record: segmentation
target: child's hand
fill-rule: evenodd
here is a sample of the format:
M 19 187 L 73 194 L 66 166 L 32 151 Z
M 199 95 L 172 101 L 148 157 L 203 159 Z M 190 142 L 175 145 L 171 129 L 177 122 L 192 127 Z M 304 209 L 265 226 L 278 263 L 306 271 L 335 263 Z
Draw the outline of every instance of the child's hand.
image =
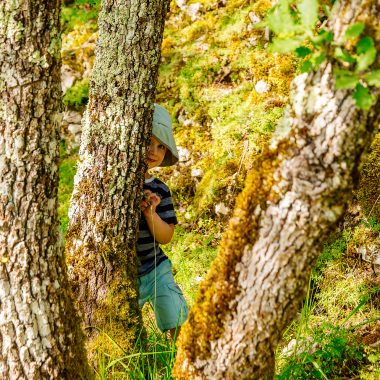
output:
M 149 190 L 144 190 L 144 197 L 141 203 L 141 208 L 144 215 L 150 215 L 148 214 L 153 213 L 156 211 L 156 207 L 160 204 L 161 199 L 158 195 Z

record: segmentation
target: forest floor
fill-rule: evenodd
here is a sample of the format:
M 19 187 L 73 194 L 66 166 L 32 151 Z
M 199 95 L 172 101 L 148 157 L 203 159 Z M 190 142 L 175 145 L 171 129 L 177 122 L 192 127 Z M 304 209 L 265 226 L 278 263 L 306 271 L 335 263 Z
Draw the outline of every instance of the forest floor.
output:
M 372 235 L 380 234 L 380 225 L 373 220 L 366 222 L 357 207 L 351 207 L 346 216 L 345 221 L 329 239 L 311 275 L 308 293 L 296 319 L 284 333 L 283 340 L 277 350 L 277 379 L 360 379 L 375 380 L 380 378 L 380 270 L 363 260 L 358 250 L 365 239 Z M 226 223 L 204 217 L 191 224 L 179 225 L 176 229 L 173 241 L 164 248 L 172 261 L 176 280 L 181 287 L 190 306 L 193 304 L 199 284 L 217 253 L 217 248 Z M 148 351 L 140 352 L 120 358 L 109 358 L 105 352 L 99 352 L 98 374 L 101 379 L 115 378 L 171 379 L 171 370 L 175 356 L 175 347 L 170 340 L 157 329 L 152 312 L 147 306 L 143 313 L 148 334 L 148 341 L 145 347 L 151 347 Z M 60 206 L 59 210 L 62 232 L 66 232 L 68 220 L 67 213 L 75 173 L 77 154 L 68 155 L 62 148 L 59 195 Z M 180 220 L 185 220 L 184 215 L 179 215 Z
M 267 0 L 231 0 L 227 2 L 210 0 L 173 2 L 165 28 L 157 96 L 157 102 L 165 105 L 173 116 L 177 144 L 187 158 L 175 170 L 165 169 L 157 174 L 171 187 L 179 219 L 173 241 L 163 248 L 172 261 L 176 280 L 181 287 L 190 306 L 194 303 L 199 283 L 205 275 L 217 253 L 218 245 L 234 206 L 235 197 L 242 189 L 245 177 L 254 156 L 260 154 L 262 147 L 272 134 L 288 100 L 290 82 L 297 72 L 299 63 L 292 55 L 280 55 L 268 51 L 268 37 L 253 25 L 262 19 L 271 5 Z M 276 353 L 277 379 L 380 379 L 380 268 L 376 268 L 363 259 L 362 248 L 380 235 L 380 225 L 374 218 L 366 219 L 354 202 L 345 216 L 345 220 L 329 238 L 311 275 L 308 293 L 296 318 L 286 331 Z M 65 69 L 73 75 L 74 81 L 65 93 L 64 104 L 69 111 L 82 112 L 88 98 L 89 77 L 94 57 L 94 44 L 97 33 L 96 19 L 100 1 L 67 0 L 62 12 L 63 40 L 62 58 Z M 136 345 L 136 352 L 119 358 L 110 357 L 100 346 L 97 369 L 98 379 L 172 379 L 171 370 L 175 357 L 175 345 L 157 330 L 150 308 L 145 306 L 143 313 L 149 341 Z M 67 214 L 78 157 L 76 149 L 68 151 L 66 143 L 62 141 L 59 195 L 59 213 L 63 235 L 67 230 L 68 219 Z M 216 209 L 226 209 L 225 215 Z M 196 7 L 197 13 L 189 14 Z M 187 3 L 180 8 L 179 3 Z

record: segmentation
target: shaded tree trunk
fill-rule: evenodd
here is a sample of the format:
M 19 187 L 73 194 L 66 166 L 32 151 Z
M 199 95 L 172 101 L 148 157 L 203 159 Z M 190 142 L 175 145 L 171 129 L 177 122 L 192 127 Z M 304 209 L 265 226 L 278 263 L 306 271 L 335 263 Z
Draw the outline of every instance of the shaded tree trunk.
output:
M 138 305 L 137 286 L 137 270 L 135 248 L 145 170 L 145 150 L 150 137 L 154 100 L 164 23 L 169 4 L 168 0 L 148 1 L 144 0 L 120 1 L 104 0 L 99 18 L 99 38 L 96 49 L 96 57 L 91 81 L 89 103 L 83 119 L 83 128 L 78 169 L 74 182 L 74 187 L 69 214 L 70 220 L 66 247 L 72 267 L 71 277 L 76 298 L 86 324 L 95 328 L 88 330 L 91 336 L 91 347 L 96 347 L 99 342 L 97 338 L 99 329 L 104 331 L 126 350 L 130 350 L 143 325 Z
M 57 202 L 61 90 L 60 79 L 60 1 L 22 0 L 18 1 L 1 1 L 0 6 L 0 223 L 0 379 L 57 379 L 92 378 L 87 363 L 79 320 L 76 316 L 68 286 L 68 282 L 57 213 Z
M 188 323 L 184 325 L 179 336 L 177 360 L 173 375 L 178 379 L 261 379 L 272 378 L 274 373 L 274 352 L 285 328 L 297 314 L 305 294 L 311 270 L 326 238 L 342 216 L 350 196 L 360 156 L 369 138 L 369 131 L 378 115 L 379 100 L 369 112 L 356 109 L 351 91 L 335 91 L 332 64 L 327 61 L 317 72 L 297 77 L 294 82 L 293 97 L 287 121 L 275 137 L 269 150 L 259 161 L 248 177 L 245 189 L 239 197 L 235 211 L 227 232 L 222 241 L 219 253 L 206 279 L 201 285 L 198 297 L 190 315 Z M 359 21 L 367 23 L 369 31 L 376 30 L 380 14 L 380 4 L 376 1 L 343 0 L 339 2 L 330 26 L 337 41 L 348 25 Z M 380 38 L 378 34 L 373 36 L 378 46 Z

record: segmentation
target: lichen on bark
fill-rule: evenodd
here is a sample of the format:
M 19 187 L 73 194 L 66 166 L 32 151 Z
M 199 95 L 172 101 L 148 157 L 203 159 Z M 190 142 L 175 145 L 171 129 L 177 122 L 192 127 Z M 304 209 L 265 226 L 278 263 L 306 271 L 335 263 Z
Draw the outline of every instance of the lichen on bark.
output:
M 360 170 L 360 179 L 358 192 L 356 192 L 356 196 L 365 215 L 370 218 L 372 217 L 376 219 L 377 223 L 380 223 L 380 133 L 377 133 L 373 142 Z
M 60 1 L 51 1 L 48 6 L 45 1 L 18 0 L 0 3 L 0 227 L 0 377 L 6 379 L 35 379 L 92 378 L 92 374 L 87 364 L 80 323 L 75 311 L 69 288 L 57 214 L 57 202 L 61 89 L 60 84 Z
M 83 128 L 78 169 L 75 179 L 69 214 L 70 219 L 66 247 L 71 268 L 71 279 L 79 308 L 87 325 L 90 339 L 89 346 L 93 352 L 102 337 L 98 331 L 104 332 L 118 343 L 123 351 L 131 351 L 142 327 L 142 321 L 137 299 L 137 263 L 135 248 L 144 176 L 146 168 L 144 160 L 146 147 L 150 137 L 153 106 L 164 21 L 168 6 L 168 0 L 157 0 L 152 2 L 135 0 L 128 2 L 103 0 L 99 20 L 99 37 L 95 53 L 95 62 L 90 85 L 89 102 L 83 120 Z

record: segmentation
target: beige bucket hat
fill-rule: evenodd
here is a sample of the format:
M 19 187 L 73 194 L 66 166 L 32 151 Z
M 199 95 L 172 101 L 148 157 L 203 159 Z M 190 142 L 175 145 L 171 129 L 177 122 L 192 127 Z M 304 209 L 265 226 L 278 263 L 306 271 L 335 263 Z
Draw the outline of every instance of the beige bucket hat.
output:
M 163 167 L 174 165 L 178 162 L 179 156 L 173 134 L 172 123 L 171 118 L 169 113 L 162 105 L 154 104 L 153 122 L 152 131 L 153 136 L 168 148 L 163 161 L 160 166 Z

